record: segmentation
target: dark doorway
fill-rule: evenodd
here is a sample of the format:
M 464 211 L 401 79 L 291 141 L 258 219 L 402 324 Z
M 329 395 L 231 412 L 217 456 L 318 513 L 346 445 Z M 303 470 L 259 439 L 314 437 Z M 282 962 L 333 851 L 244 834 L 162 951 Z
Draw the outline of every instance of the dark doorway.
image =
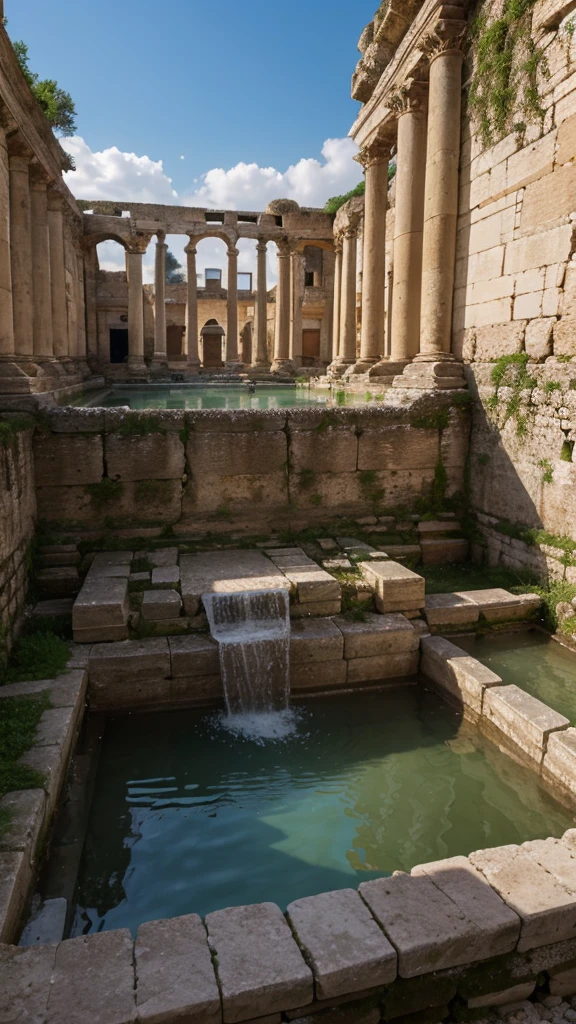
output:
M 185 358 L 182 350 L 183 344 L 184 327 L 177 325 L 169 325 L 167 328 L 167 356 L 169 360 L 177 360 Z
M 252 324 L 247 322 L 242 331 L 240 337 L 240 359 L 243 364 L 248 365 L 252 364 Z
M 110 338 L 110 363 L 121 363 L 125 362 L 129 354 L 128 333 L 128 329 L 113 329 L 111 328 L 109 332 Z
M 302 366 L 312 366 L 316 365 L 320 357 L 320 330 L 316 329 L 305 329 L 302 333 Z

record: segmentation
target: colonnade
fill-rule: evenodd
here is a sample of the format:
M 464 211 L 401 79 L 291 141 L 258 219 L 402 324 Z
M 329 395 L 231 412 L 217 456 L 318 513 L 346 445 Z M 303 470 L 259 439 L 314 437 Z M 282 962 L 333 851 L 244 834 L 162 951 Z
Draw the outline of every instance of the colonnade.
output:
M 462 59 L 460 22 L 441 35 L 429 35 L 422 48 L 429 60 L 428 84 L 410 80 L 390 97 L 386 104 L 393 115 L 384 122 L 376 139 L 360 151 L 366 179 L 363 236 L 362 313 L 360 355 L 356 351 L 356 265 L 359 219 L 352 216 L 342 238 L 337 239 L 337 275 L 334 294 L 334 326 L 332 374 L 367 372 L 398 375 L 412 362 L 433 364 L 453 360 L 450 350 L 456 240 Z M 396 193 L 393 250 L 393 279 L 388 350 L 385 350 L 386 224 L 389 160 L 394 139 L 396 146 Z
M 42 364 L 46 373 L 57 373 L 59 366 L 72 369 L 71 359 L 84 361 L 86 354 L 83 257 L 71 245 L 67 254 L 64 222 L 66 198 L 56 187 L 17 132 L 8 135 L 0 124 L 0 359 L 3 363 Z M 67 295 L 67 268 L 69 286 Z

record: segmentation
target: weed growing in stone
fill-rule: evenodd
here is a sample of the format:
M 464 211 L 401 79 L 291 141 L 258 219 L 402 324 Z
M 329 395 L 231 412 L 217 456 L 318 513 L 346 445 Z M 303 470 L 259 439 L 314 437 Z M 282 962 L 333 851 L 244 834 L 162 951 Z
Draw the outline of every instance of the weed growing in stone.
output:
M 2 699 L 2 713 L 0 717 L 0 796 L 12 791 L 33 788 L 41 788 L 44 782 L 43 775 L 25 765 L 19 764 L 18 760 L 33 744 L 39 722 L 42 714 L 50 705 L 48 692 L 35 697 L 7 698 Z M 4 814 L 0 820 L 0 836 L 9 823 L 9 815 Z
M 5 672 L 5 682 L 10 683 L 53 678 L 65 670 L 70 656 L 70 648 L 68 643 L 54 632 L 45 630 L 26 634 L 17 639 Z
M 554 471 L 551 463 L 548 459 L 544 458 L 539 461 L 537 465 L 543 470 L 542 477 L 542 483 L 549 484 L 553 482 Z

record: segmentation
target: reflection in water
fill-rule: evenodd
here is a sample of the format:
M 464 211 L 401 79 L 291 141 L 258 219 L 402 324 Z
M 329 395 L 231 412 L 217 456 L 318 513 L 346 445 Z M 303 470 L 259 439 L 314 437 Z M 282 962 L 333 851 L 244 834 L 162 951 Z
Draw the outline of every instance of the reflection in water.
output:
M 300 407 L 356 406 L 366 404 L 367 398 L 365 394 L 351 394 L 328 389 L 311 389 L 307 387 L 272 385 L 257 385 L 256 392 L 252 394 L 245 385 L 195 386 L 172 388 L 168 385 L 157 385 L 153 387 L 133 386 L 117 387 L 101 392 L 84 394 L 68 403 L 81 406 L 108 407 L 127 406 L 133 410 L 150 409 L 243 409 L 266 410 Z
M 107 727 L 79 883 L 73 934 L 122 927 L 136 928 L 141 921 L 270 900 L 283 907 L 294 898 L 347 886 L 420 863 L 491 846 L 560 834 L 572 825 L 572 818 L 540 788 L 536 775 L 503 755 L 437 697 L 419 686 L 404 686 L 373 694 L 337 696 L 303 703 L 297 737 L 263 746 L 234 738 L 216 726 L 213 714 L 197 711 L 114 717 Z

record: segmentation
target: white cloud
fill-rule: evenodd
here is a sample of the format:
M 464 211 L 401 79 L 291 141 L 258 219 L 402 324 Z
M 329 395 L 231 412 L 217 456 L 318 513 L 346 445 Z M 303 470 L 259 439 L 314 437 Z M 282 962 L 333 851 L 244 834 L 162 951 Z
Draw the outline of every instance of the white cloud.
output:
M 181 196 L 174 190 L 171 178 L 165 173 L 162 161 L 121 151 L 116 146 L 95 153 L 80 136 L 61 140 L 62 144 L 74 159 L 77 171 L 65 174 L 65 181 L 77 198 L 123 200 L 136 202 L 232 209 L 263 210 L 271 199 L 292 198 L 304 206 L 321 207 L 330 196 L 344 193 L 356 185 L 361 177 L 361 170 L 353 158 L 358 149 L 350 138 L 326 139 L 322 148 L 322 160 L 303 157 L 284 171 L 241 162 L 229 169 L 213 168 L 192 183 L 197 186 Z M 198 273 L 202 274 L 207 267 L 221 267 L 226 281 L 226 257 L 224 244 L 211 238 L 199 244 L 197 260 Z M 124 251 L 117 243 L 105 242 L 98 246 L 100 267 L 107 270 L 124 269 Z M 254 242 L 240 240 L 239 270 L 256 272 L 256 256 Z M 187 238 L 172 235 L 167 241 L 171 249 L 185 268 L 186 258 L 183 250 Z M 144 258 L 144 282 L 153 282 L 154 242 Z M 269 287 L 275 283 L 275 246 L 269 245 Z

